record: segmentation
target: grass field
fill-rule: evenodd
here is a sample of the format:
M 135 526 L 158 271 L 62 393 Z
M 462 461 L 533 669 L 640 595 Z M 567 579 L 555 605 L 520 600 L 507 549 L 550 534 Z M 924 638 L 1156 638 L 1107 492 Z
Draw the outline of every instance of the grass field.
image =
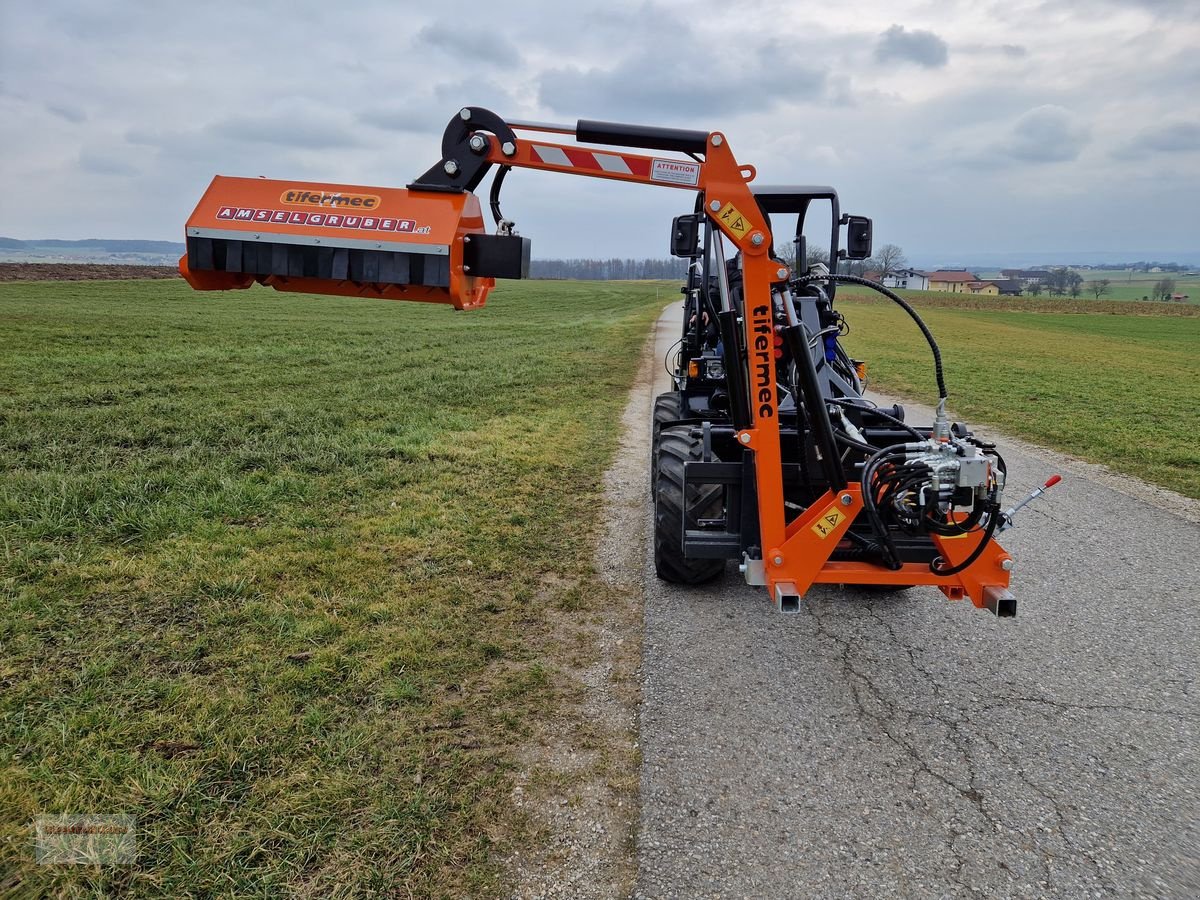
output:
M 1163 317 L 1170 316 L 1200 316 L 1200 306 L 1194 303 L 1162 302 L 1137 302 L 1104 298 L 1097 300 L 1091 297 L 1010 296 L 980 295 L 961 293 L 902 290 L 898 294 L 923 309 L 930 308 L 998 310 L 1060 314 L 1089 314 Z M 862 291 L 856 287 L 851 290 L 839 292 L 838 296 L 872 300 L 879 295 Z
M 560 702 L 550 610 L 595 610 L 613 598 L 591 577 L 600 476 L 616 447 L 614 433 L 647 327 L 675 286 L 529 282 L 500 290 L 485 310 L 459 315 L 441 307 L 250 292 L 198 296 L 178 282 L 0 284 L 6 351 L 0 364 L 0 768 L 0 894 L 190 896 L 490 895 L 500 890 L 496 859 L 531 833 L 508 801 L 515 754 L 537 718 L 551 717 Z M 1199 497 L 1200 311 L 1192 307 L 1016 298 L 1004 309 L 988 298 L 925 298 L 918 301 L 944 349 L 953 407 L 970 422 L 987 423 Z M 140 856 L 135 868 L 92 871 L 33 864 L 30 822 L 47 811 L 136 815 Z M 911 323 L 893 306 L 842 296 L 852 352 L 870 361 L 874 385 L 928 401 L 934 388 L 928 353 Z
M 200 296 L 177 282 L 0 284 L 5 350 L 0 363 L 0 892 L 17 896 L 363 896 L 481 896 L 498 890 L 497 855 L 529 834 L 508 800 L 514 749 L 557 702 L 547 609 L 595 609 L 613 598 L 589 580 L 602 475 L 616 448 L 618 422 L 649 324 L 662 307 L 655 285 L 531 283 L 498 291 L 484 310 L 465 314 L 418 304 L 293 296 L 262 290 Z M 132 869 L 41 867 L 32 862 L 31 820 L 50 811 L 136 815 L 140 857 Z
M 1106 304 L 1096 313 L 1096 303 L 1042 300 L 1037 309 L 1069 308 L 1073 313 L 1015 311 L 1024 298 L 1014 298 L 1007 309 L 990 309 L 984 298 L 964 298 L 960 309 L 950 300 L 916 303 L 942 348 L 952 408 L 970 423 L 992 423 L 1010 432 L 1192 496 L 1200 497 L 1200 324 L 1192 308 L 1159 304 Z M 852 354 L 869 361 L 873 386 L 932 404 L 935 391 L 930 354 L 918 331 L 901 310 L 887 302 L 865 301 L 839 294 L 839 304 L 854 329 L 845 343 Z M 1127 315 L 1112 310 L 1127 306 L 1141 314 Z M 1152 315 L 1154 308 L 1169 314 Z

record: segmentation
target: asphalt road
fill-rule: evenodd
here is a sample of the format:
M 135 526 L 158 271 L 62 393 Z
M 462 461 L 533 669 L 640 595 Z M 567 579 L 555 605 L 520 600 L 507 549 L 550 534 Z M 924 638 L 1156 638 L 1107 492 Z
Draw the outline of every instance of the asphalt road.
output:
M 1200 644 L 1195 606 L 1200 592 L 1200 531 L 1193 503 L 1109 478 L 1094 468 L 995 435 L 1011 469 L 1007 499 L 1018 498 L 1056 471 L 1065 481 L 1027 511 L 1002 541 L 1017 560 L 1012 589 L 1019 602 L 1019 617 L 1003 621 L 927 587 L 883 597 L 835 587 L 813 588 L 796 616 L 777 614 L 762 588 L 746 587 L 732 565 L 722 583 L 701 589 L 678 588 L 656 580 L 647 556 L 638 897 L 795 897 L 799 898 L 944 897 L 1200 897 L 1200 754 L 1195 693 Z M 678 312 L 660 322 L 660 361 L 677 331 Z

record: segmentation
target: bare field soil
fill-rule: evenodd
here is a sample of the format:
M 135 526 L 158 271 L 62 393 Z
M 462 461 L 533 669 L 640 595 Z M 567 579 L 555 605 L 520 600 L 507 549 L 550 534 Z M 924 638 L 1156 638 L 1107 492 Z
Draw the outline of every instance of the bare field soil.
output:
M 122 264 L 44 263 L 0 263 L 0 282 L 65 281 L 163 279 L 180 277 L 177 269 L 173 266 L 128 265 Z

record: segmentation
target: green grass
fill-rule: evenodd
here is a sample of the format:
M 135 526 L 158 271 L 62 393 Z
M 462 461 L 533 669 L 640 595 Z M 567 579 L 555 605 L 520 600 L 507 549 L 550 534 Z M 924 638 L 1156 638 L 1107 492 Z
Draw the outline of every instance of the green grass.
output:
M 992 423 L 1010 432 L 1192 496 L 1200 498 L 1200 353 L 1200 317 L 1193 315 L 1137 315 L 1085 312 L 1070 314 L 985 309 L 983 298 L 964 298 L 965 308 L 918 302 L 918 307 L 942 348 L 952 409 L 972 423 Z M 912 322 L 894 305 L 838 296 L 853 331 L 845 343 L 854 356 L 868 360 L 873 387 L 932 404 L 935 390 L 929 350 Z
M 528 834 L 508 800 L 514 755 L 535 716 L 552 713 L 557 701 L 547 608 L 564 603 L 603 604 L 606 589 L 590 583 L 602 474 L 616 449 L 616 429 L 648 326 L 662 307 L 654 285 L 530 283 L 498 290 L 484 310 L 464 314 L 426 305 L 288 295 L 264 290 L 196 295 L 180 282 L 0 284 L 5 351 L 0 360 L 0 873 L 0 894 L 186 896 L 480 896 L 500 891 L 496 858 Z M 30 823 L 39 813 L 127 813 L 137 817 L 139 859 L 133 868 L 92 870 L 34 865 Z
M 1014 296 L 907 290 L 902 289 L 895 292 L 922 308 L 936 308 L 998 310 L 1057 313 L 1095 313 L 1112 315 L 1163 316 L 1200 316 L 1200 305 L 1192 302 L 1133 302 L 1133 298 L 1123 300 L 1105 297 L 1098 300 L 1089 295 L 1072 298 L 1068 296 L 1056 297 L 1043 294 L 1037 297 L 1028 295 Z M 870 299 L 878 295 L 872 294 L 868 297 L 858 286 L 838 292 L 839 297 Z

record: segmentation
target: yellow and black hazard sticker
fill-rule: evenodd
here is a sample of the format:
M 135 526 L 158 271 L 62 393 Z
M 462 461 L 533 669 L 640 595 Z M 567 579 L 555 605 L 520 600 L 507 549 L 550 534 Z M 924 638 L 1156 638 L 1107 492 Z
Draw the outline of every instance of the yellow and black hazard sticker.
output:
M 838 508 L 836 505 L 832 505 L 821 515 L 811 527 L 813 531 L 822 539 L 827 538 L 846 517 Z
M 751 224 L 732 203 L 727 203 L 718 214 L 718 220 L 739 238 L 745 235 L 750 230 Z

